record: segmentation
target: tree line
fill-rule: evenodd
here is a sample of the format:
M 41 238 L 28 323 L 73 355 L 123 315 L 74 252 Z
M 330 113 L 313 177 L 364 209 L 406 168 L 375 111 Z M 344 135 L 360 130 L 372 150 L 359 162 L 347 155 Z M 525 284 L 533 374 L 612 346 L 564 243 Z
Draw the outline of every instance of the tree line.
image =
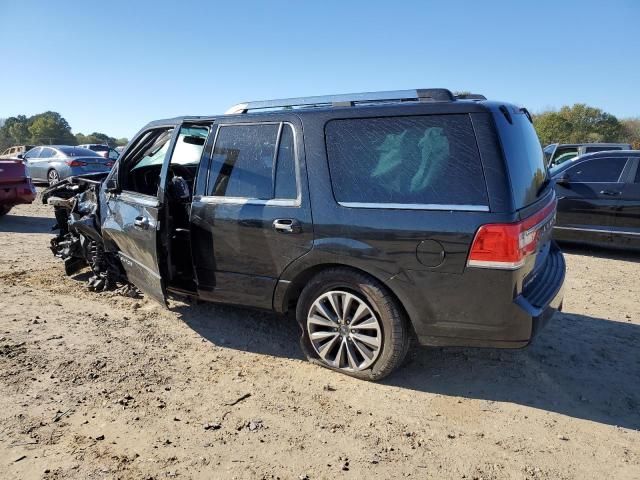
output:
M 128 144 L 128 138 L 115 138 L 103 133 L 95 132 L 87 135 L 80 133 L 73 134 L 70 126 L 66 119 L 57 112 L 49 111 L 28 117 L 24 115 L 19 115 L 0 120 L 0 152 L 13 145 L 73 145 L 93 143 L 107 144 L 112 147 Z
M 640 118 L 619 119 L 615 116 L 600 109 L 583 104 L 576 104 L 572 106 L 564 106 L 558 110 L 545 111 L 534 115 L 534 125 L 543 147 L 551 143 L 587 143 L 618 142 L 632 144 L 634 148 L 640 148 Z

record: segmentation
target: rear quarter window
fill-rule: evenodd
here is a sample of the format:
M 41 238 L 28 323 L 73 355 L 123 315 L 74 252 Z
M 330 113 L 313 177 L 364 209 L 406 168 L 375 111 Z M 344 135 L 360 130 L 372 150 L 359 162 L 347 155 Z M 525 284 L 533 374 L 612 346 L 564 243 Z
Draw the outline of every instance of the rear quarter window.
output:
M 548 176 L 545 164 L 543 151 L 533 125 L 522 111 L 510 111 L 511 122 L 508 121 L 503 113 L 499 111 L 494 114 L 507 164 L 508 172 L 510 177 L 513 199 L 516 209 L 521 209 L 535 202 L 543 192 L 543 188 Z M 558 154 L 558 149 L 554 157 L 554 162 Z
M 463 205 L 486 206 L 488 202 L 482 167 L 472 126 L 468 115 L 430 115 L 426 116 L 415 116 L 333 120 L 328 122 L 325 129 L 328 160 L 335 199 L 341 203 L 352 203 L 442 205 Z

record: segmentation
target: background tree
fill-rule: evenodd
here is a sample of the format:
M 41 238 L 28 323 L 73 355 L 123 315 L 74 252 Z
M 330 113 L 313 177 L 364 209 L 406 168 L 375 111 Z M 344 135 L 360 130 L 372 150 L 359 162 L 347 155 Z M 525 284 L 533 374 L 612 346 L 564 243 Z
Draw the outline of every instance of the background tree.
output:
M 127 144 L 129 139 L 123 138 L 117 139 L 106 134 L 98 132 L 94 132 L 88 135 L 80 133 L 75 134 L 76 140 L 78 144 L 86 144 L 91 143 L 106 144 L 112 147 L 114 147 Z
M 552 143 L 619 142 L 623 135 L 623 126 L 615 116 L 600 109 L 583 104 L 576 104 L 572 106 L 564 106 L 558 111 L 548 111 L 535 115 L 534 120 L 535 127 L 542 144 L 546 145 Z
M 28 118 L 22 114 L 15 117 L 10 117 L 6 119 L 2 128 L 6 136 L 11 143 L 18 144 L 28 143 L 30 136 L 28 129 L 30 123 Z
M 552 143 L 561 142 L 567 142 L 571 134 L 571 124 L 557 112 L 550 111 L 534 116 L 534 125 L 539 138 L 542 145 L 545 146 Z
M 71 131 L 71 127 L 65 118 L 57 112 L 48 111 L 29 117 L 22 115 L 0 119 L 0 152 L 11 146 L 16 145 L 35 144 L 33 145 L 54 144 L 76 145 L 80 143 L 105 143 L 113 147 L 128 144 L 128 138 L 115 138 L 103 133 L 97 132 L 87 135 L 80 133 L 74 135 Z
M 628 143 L 632 144 L 633 148 L 640 149 L 640 117 L 636 118 L 630 118 L 621 120 L 623 136 L 623 140 Z
M 71 133 L 71 128 L 67 121 L 57 112 L 48 111 L 41 114 L 35 115 L 29 119 L 31 121 L 28 130 L 31 136 L 31 143 L 38 144 L 56 144 L 73 145 L 77 144 L 75 136 Z

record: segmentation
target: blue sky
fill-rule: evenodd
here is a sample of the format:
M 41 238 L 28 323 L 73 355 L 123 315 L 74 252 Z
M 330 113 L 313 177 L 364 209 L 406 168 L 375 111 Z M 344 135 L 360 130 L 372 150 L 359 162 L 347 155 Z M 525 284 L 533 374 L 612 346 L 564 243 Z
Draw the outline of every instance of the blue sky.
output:
M 22 113 L 29 115 L 47 110 L 59 111 L 77 132 L 100 131 L 116 137 L 129 137 L 150 120 L 185 114 L 215 114 L 240 101 L 295 96 L 426 87 L 444 87 L 481 93 L 491 98 L 517 102 L 534 111 L 580 102 L 599 107 L 620 117 L 640 116 L 640 0 L 588 1 L 406 1 L 228 1 L 70 1 L 0 0 L 0 118 Z

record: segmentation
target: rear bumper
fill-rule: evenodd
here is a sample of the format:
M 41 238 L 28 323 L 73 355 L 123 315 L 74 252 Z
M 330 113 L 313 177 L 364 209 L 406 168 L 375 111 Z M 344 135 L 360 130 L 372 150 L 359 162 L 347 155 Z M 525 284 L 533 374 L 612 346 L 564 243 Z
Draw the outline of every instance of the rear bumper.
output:
M 527 346 L 535 335 L 551 320 L 556 312 L 562 310 L 566 265 L 561 251 L 554 242 L 551 247 L 544 265 L 532 279 L 520 291 L 515 297 L 511 294 L 516 288 L 508 273 L 487 270 L 468 272 L 462 276 L 482 276 L 474 281 L 462 280 L 467 284 L 463 290 L 468 293 L 462 295 L 464 301 L 460 300 L 460 287 L 457 292 L 455 303 L 451 297 L 445 305 L 438 305 L 440 321 L 433 322 L 413 321 L 419 342 L 424 345 L 437 346 L 489 347 L 496 348 L 521 348 Z M 448 298 L 443 293 L 439 298 L 441 302 Z M 448 322 L 441 321 L 448 316 Z
M 0 205 L 6 205 L 29 204 L 35 200 L 36 196 L 36 189 L 30 181 L 26 181 L 26 182 L 14 184 L 0 184 Z
M 545 269 L 533 283 L 525 288 L 522 294 L 515 298 L 515 302 L 531 319 L 531 333 L 530 340 L 541 331 L 557 311 L 561 311 L 564 293 L 564 282 L 566 271 L 566 264 L 562 253 L 554 242 L 546 264 Z

